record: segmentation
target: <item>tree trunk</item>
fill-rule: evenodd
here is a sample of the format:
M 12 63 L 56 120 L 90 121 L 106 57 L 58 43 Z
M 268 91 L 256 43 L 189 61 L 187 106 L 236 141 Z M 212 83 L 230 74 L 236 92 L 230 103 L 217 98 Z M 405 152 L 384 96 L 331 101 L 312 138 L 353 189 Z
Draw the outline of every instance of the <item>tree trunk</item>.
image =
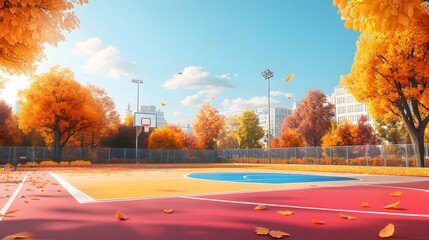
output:
M 60 137 L 61 139 L 60 133 L 58 129 L 55 130 L 54 147 L 54 161 L 58 163 L 60 163 L 61 159 L 61 152 L 62 148 L 60 144 Z
M 424 128 L 418 127 L 420 128 L 416 130 L 418 131 L 414 131 L 410 132 L 410 135 L 414 149 L 416 158 L 416 166 L 419 167 L 425 167 L 424 145 Z

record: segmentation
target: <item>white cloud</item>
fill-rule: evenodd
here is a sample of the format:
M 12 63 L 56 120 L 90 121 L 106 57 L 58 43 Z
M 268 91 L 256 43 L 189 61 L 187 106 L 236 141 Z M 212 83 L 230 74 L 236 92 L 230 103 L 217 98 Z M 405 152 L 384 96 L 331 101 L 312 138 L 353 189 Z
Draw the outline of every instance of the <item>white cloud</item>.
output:
M 133 70 L 135 66 L 135 62 L 124 59 L 121 55 L 117 47 L 111 46 L 107 46 L 103 45 L 102 41 L 98 37 L 94 37 L 87 40 L 83 42 L 78 42 L 73 52 L 74 55 L 82 55 L 86 57 L 86 62 L 82 67 L 86 73 L 94 74 L 101 73 L 105 73 L 109 77 L 113 78 L 117 78 L 129 75 Z
M 182 115 L 182 112 L 178 111 L 174 111 L 173 114 L 174 116 L 178 116 Z
M 210 89 L 202 90 L 197 93 L 193 95 L 190 95 L 184 98 L 181 102 L 183 105 L 188 106 L 198 107 L 202 105 L 211 101 L 215 100 L 216 98 L 220 93 L 222 89 L 223 88 L 212 88 Z
M 17 94 L 19 90 L 24 89 L 29 87 L 30 83 L 27 79 L 26 77 L 8 76 L 3 77 L 7 79 L 8 79 L 4 86 L 4 89 L 0 89 L 0 98 L 6 101 L 10 106 L 14 106 L 16 99 L 17 101 Z
M 222 103 L 223 108 L 222 113 L 222 114 L 227 115 L 236 115 L 240 114 L 244 111 L 249 109 L 251 110 L 259 108 L 267 108 L 267 100 L 268 100 L 266 96 L 262 97 L 257 97 L 257 96 L 250 99 L 234 98 L 236 99 L 225 99 Z M 277 106 L 281 104 L 278 100 L 271 98 L 271 106 Z
M 291 93 L 287 93 L 280 91 L 270 91 L 270 96 L 274 96 L 274 97 L 278 96 L 291 97 L 294 95 Z
M 211 88 L 209 87 L 222 88 L 231 88 L 234 86 L 230 82 L 231 78 L 230 78 L 229 74 L 215 75 L 203 71 L 202 67 L 196 66 L 187 66 L 181 73 L 176 74 L 168 80 L 163 84 L 165 88 L 170 89 L 176 89 L 181 88 L 188 89 Z

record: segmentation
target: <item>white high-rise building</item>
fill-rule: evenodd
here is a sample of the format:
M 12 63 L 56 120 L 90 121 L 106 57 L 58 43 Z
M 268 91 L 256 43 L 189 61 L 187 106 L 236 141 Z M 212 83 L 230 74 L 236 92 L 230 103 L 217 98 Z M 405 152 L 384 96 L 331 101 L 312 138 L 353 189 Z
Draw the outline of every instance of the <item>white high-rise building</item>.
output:
M 156 114 L 157 116 L 157 128 L 161 128 L 163 126 L 167 124 L 167 122 L 165 118 L 164 117 L 164 112 L 161 111 L 156 109 L 156 106 L 150 105 L 141 105 L 139 111 L 139 112 Z
M 281 131 L 281 127 L 284 120 L 286 116 L 291 115 L 292 111 L 292 109 L 291 108 L 281 107 L 271 107 L 270 110 L 271 135 L 274 137 L 278 137 L 280 135 Z M 264 133 L 268 131 L 268 113 L 267 108 L 259 108 L 254 111 L 257 116 L 258 116 L 259 120 L 259 126 L 260 126 L 264 129 Z
M 368 112 L 367 106 L 364 104 L 356 101 L 351 94 L 347 92 L 344 88 L 340 87 L 335 87 L 334 91 L 335 92 L 327 96 L 328 102 L 329 102 L 335 105 L 335 119 L 338 124 L 340 124 L 346 120 L 352 123 L 357 124 L 360 117 L 363 115 L 367 116 L 369 123 L 374 126 L 372 119 Z

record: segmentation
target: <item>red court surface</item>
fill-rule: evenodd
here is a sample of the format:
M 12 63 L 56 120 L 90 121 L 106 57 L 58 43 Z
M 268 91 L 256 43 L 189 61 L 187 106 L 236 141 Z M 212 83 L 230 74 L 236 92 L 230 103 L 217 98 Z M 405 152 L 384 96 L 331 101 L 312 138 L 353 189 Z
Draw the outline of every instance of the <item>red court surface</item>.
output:
M 16 178 L 1 181 L 1 213 L 12 210 L 20 210 L 0 218 L 0 238 L 22 231 L 33 233 L 37 239 L 67 240 L 86 239 L 120 240 L 125 239 L 188 239 L 271 239 L 270 236 L 255 235 L 254 228 L 259 226 L 286 232 L 291 236 L 284 239 L 337 239 L 360 240 L 381 239 L 378 235 L 379 231 L 390 223 L 395 225 L 395 234 L 389 239 L 429 239 L 429 181 L 426 177 L 416 182 L 348 186 L 344 187 L 320 187 L 316 186 L 300 189 L 278 190 L 258 192 L 214 194 L 140 199 L 113 201 L 104 201 L 80 204 L 47 172 L 21 172 Z M 120 221 L 114 217 L 116 210 L 127 216 L 130 220 Z M 382 207 L 399 201 L 398 209 L 386 209 Z M 284 216 L 276 213 L 285 210 L 293 211 L 294 215 Z M 340 212 L 356 218 L 351 220 L 340 218 Z M 253 210 L 259 204 L 265 204 L 267 210 Z M 399 191 L 403 193 L 400 197 L 394 197 L 389 194 Z M 163 213 L 163 209 L 174 209 L 172 214 Z M 311 220 L 322 220 L 324 224 L 314 224 Z M 368 202 L 369 208 L 360 207 L 362 202 Z M 26 178 L 22 185 L 15 180 Z

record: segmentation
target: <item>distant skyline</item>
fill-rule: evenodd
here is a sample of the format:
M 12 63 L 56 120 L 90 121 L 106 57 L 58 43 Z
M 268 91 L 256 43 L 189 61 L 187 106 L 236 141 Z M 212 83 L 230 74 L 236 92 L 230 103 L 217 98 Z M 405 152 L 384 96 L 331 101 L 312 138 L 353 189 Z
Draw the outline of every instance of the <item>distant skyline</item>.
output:
M 192 123 L 201 104 L 209 102 L 224 115 L 238 114 L 245 110 L 267 106 L 267 85 L 260 73 L 269 68 L 274 74 L 271 83 L 272 106 L 290 106 L 293 102 L 301 100 L 309 90 L 317 89 L 327 94 L 331 93 L 338 84 L 341 74 L 348 74 L 353 61 L 358 33 L 345 29 L 336 8 L 328 1 L 246 0 L 227 1 L 223 0 L 154 0 L 112 1 L 92 0 L 86 5 L 77 7 L 76 14 L 80 21 L 80 28 L 66 35 L 66 40 L 57 47 L 47 46 L 45 60 L 38 65 L 38 73 L 45 72 L 56 64 L 73 69 L 77 81 L 84 85 L 88 83 L 104 88 L 115 101 L 117 111 L 123 116 L 128 104 L 134 112 L 136 108 L 137 87 L 130 79 L 137 79 L 145 81 L 140 87 L 140 105 L 153 105 L 165 112 L 165 118 L 170 123 Z M 12 105 L 18 90 L 29 86 L 25 77 L 12 77 L 0 96 Z M 284 77 L 295 72 L 294 79 L 284 84 Z

